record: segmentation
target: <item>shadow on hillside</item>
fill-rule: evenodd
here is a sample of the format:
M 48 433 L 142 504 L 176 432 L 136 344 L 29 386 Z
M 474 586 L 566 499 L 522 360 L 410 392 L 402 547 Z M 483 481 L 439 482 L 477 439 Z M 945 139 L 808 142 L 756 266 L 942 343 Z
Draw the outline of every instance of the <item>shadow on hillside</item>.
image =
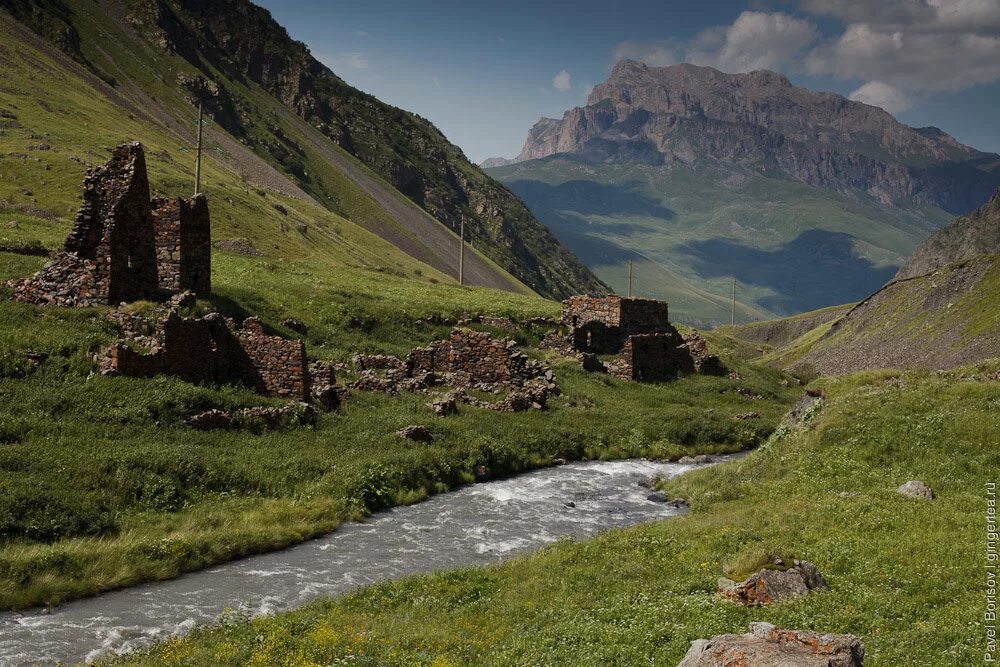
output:
M 619 215 L 639 215 L 669 221 L 675 218 L 675 212 L 661 205 L 659 201 L 640 193 L 641 182 L 633 181 L 619 185 L 610 185 L 584 180 L 575 180 L 556 185 L 533 180 L 517 180 L 507 183 L 508 187 L 523 200 L 534 211 L 557 210 L 571 211 L 586 215 L 614 216 Z M 620 225 L 619 233 L 628 233 L 634 228 L 630 225 Z
M 692 267 L 702 279 L 734 276 L 744 284 L 772 288 L 776 295 L 759 300 L 760 305 L 776 313 L 790 314 L 857 301 L 877 290 L 895 275 L 898 266 L 876 267 L 866 258 L 858 254 L 853 245 L 854 237 L 844 233 L 821 230 L 809 230 L 774 250 L 763 250 L 729 239 L 714 239 L 689 243 L 675 248 L 679 253 L 693 258 Z

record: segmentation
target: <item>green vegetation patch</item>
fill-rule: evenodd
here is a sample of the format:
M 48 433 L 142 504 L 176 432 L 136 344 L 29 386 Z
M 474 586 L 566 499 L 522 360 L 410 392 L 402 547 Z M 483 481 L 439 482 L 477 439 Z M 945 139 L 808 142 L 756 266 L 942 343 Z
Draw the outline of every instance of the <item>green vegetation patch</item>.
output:
M 125 664 L 200 664 L 541 665 L 677 664 L 693 639 L 744 631 L 750 621 L 767 621 L 782 627 L 853 633 L 864 639 L 869 667 L 981 664 L 983 652 L 983 522 L 986 484 L 1000 467 L 1000 414 L 995 381 L 961 379 L 995 373 L 1000 365 L 995 362 L 953 373 L 866 373 L 821 382 L 829 401 L 803 430 L 784 430 L 747 458 L 669 481 L 669 494 L 691 500 L 693 511 L 685 517 L 613 532 L 586 542 L 565 541 L 498 567 L 459 570 L 380 584 L 291 613 L 248 621 L 232 617 L 218 627 L 168 642 L 147 653 L 121 661 Z M 746 609 L 714 597 L 716 579 L 731 568 L 752 569 L 761 555 L 794 554 L 817 564 L 831 588 L 765 608 Z M 894 488 L 912 478 L 929 483 L 938 497 L 930 502 L 903 497 Z

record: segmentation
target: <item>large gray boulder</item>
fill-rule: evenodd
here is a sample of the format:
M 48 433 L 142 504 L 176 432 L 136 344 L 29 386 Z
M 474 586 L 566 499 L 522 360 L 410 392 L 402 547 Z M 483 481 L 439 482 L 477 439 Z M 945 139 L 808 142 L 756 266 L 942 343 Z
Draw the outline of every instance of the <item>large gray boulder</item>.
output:
M 718 582 L 718 594 L 725 598 L 747 606 L 768 605 L 783 599 L 805 595 L 815 589 L 827 587 L 827 583 L 814 564 L 806 561 L 794 560 L 791 568 L 785 569 L 763 568 L 740 583 L 727 578 L 720 578 Z M 784 563 L 775 563 L 780 567 Z
M 779 629 L 768 623 L 759 622 L 750 624 L 750 632 L 742 635 L 720 635 L 707 640 L 701 639 L 693 642 L 687 654 L 676 667 L 863 667 L 864 647 L 860 639 L 852 635 L 821 634 L 817 632 Z

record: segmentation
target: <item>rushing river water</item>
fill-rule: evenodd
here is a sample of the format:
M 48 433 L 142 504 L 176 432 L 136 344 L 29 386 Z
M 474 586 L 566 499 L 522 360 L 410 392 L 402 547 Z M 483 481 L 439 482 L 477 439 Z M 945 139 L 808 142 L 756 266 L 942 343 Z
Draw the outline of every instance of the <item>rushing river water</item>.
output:
M 494 482 L 471 485 L 417 504 L 382 512 L 361 523 L 346 524 L 330 535 L 283 550 L 235 561 L 168 581 L 148 584 L 66 604 L 49 612 L 33 611 L 0 615 L 0 665 L 45 664 L 91 660 L 113 653 L 128 652 L 217 619 L 227 607 L 251 614 L 266 614 L 298 607 L 319 596 L 339 594 L 369 583 L 416 573 L 496 562 L 565 537 L 586 538 L 613 527 L 633 525 L 677 515 L 684 510 L 646 498 L 650 492 L 638 483 L 654 476 L 671 477 L 698 466 L 634 461 L 573 463 Z

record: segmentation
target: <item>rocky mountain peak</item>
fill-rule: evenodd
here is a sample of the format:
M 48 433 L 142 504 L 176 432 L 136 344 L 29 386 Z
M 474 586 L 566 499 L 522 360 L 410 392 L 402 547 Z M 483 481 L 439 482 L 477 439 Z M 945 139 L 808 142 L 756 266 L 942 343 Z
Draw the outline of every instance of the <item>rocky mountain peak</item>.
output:
M 785 75 L 766 70 L 734 74 L 690 64 L 654 67 L 625 59 L 616 64 L 607 80 L 593 89 L 585 106 L 568 110 L 561 120 L 542 118 L 531 130 L 518 160 L 536 159 L 559 153 L 571 153 L 591 161 L 690 167 L 705 159 L 738 170 L 778 175 L 818 187 L 866 193 L 885 206 L 907 201 L 930 204 L 953 213 L 963 213 L 980 204 L 1000 183 L 1000 158 L 965 146 L 937 128 L 914 129 L 899 122 L 885 110 L 834 94 L 793 85 Z

